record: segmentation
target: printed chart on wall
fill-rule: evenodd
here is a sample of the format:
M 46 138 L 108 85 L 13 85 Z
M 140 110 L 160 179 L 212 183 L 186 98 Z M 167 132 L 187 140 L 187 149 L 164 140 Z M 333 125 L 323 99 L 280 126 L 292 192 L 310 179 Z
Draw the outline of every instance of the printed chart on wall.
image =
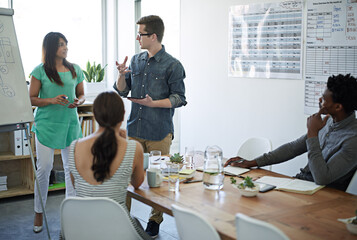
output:
M 357 0 L 343 0 L 335 1 L 313 0 L 307 2 L 307 18 L 305 75 L 305 114 L 312 114 L 318 111 L 318 107 L 319 99 L 326 87 L 326 83 L 329 76 L 333 75 L 349 73 L 357 77 L 357 23 L 356 19 L 357 15 Z
M 289 79 L 302 79 L 302 60 L 301 56 L 302 48 L 302 5 L 301 1 L 283 1 L 277 3 L 255 4 L 233 6 L 230 8 L 229 21 L 229 60 L 228 62 L 229 76 L 238 77 L 280 78 Z

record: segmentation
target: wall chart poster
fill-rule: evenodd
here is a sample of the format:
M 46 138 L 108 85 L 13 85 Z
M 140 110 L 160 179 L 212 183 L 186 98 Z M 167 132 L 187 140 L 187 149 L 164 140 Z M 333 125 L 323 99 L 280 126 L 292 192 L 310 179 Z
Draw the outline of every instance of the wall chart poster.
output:
M 302 1 L 283 1 L 275 3 L 240 5 L 230 7 L 229 20 L 229 76 L 238 77 L 280 78 L 289 79 L 302 79 L 302 59 L 301 55 L 302 49 Z
M 323 0 L 309 0 L 307 3 L 307 26 L 306 35 L 305 88 L 305 114 L 311 114 L 318 111 L 318 101 L 326 87 L 326 83 L 329 76 L 333 75 L 349 73 L 356 77 L 357 73 L 357 0 L 333 0 L 329 1 Z

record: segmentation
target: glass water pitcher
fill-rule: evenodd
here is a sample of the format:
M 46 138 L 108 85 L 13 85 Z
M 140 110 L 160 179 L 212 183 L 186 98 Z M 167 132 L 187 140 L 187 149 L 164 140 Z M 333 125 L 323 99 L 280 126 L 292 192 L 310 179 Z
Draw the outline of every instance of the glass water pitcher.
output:
M 223 188 L 224 176 L 222 160 L 223 153 L 221 148 L 217 146 L 208 146 L 205 151 L 204 169 L 203 176 L 203 183 L 205 188 L 211 190 L 219 190 Z

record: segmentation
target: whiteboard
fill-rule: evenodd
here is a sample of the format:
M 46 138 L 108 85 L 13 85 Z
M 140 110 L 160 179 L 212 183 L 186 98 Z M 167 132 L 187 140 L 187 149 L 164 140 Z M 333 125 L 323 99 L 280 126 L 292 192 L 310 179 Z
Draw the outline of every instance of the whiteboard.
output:
M 325 90 L 328 77 L 332 75 L 345 74 L 350 74 L 356 77 L 357 73 L 357 2 L 353 0 L 325 1 L 327 0 L 309 0 L 307 3 L 307 27 L 305 57 L 305 93 L 304 110 L 306 114 L 311 114 L 316 113 L 319 109 L 319 99 Z
M 31 122 L 34 121 L 32 109 L 25 77 L 22 63 L 17 40 L 13 19 L 12 17 L 14 13 L 13 9 L 6 9 L 0 8 L 0 105 L 1 103 L 0 112 L 0 125 L 9 125 L 19 123 Z

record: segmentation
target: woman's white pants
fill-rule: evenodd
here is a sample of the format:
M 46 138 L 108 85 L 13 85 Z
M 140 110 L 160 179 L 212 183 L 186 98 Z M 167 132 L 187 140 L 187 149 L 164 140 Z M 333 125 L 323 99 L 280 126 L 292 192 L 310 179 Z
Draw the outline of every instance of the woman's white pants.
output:
M 36 150 L 37 158 L 36 165 L 37 169 L 36 171 L 37 177 L 39 184 L 39 189 L 41 192 L 42 199 L 44 207 L 46 206 L 48 191 L 50 174 L 53 166 L 54 156 L 54 149 L 45 146 L 40 143 L 36 136 Z M 66 192 L 66 197 L 75 196 L 75 191 L 72 184 L 69 170 L 68 161 L 69 147 L 64 148 L 66 149 L 61 149 L 61 154 L 65 176 Z M 36 182 L 35 181 L 34 194 L 35 198 L 34 203 L 34 211 L 37 213 L 43 213 L 42 209 L 40 199 Z

